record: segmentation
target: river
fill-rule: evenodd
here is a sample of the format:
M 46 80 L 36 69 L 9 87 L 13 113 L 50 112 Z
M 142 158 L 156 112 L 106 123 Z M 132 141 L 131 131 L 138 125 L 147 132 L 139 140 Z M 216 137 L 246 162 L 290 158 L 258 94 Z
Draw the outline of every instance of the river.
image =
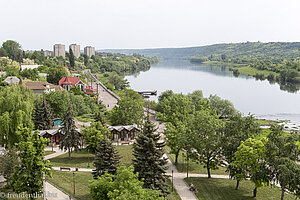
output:
M 195 90 L 202 90 L 204 97 L 208 97 L 211 94 L 216 94 L 222 98 L 230 100 L 234 104 L 235 108 L 245 114 L 252 113 L 258 118 L 277 120 L 288 120 L 294 123 L 300 124 L 300 92 L 290 93 L 280 89 L 280 87 L 277 83 L 271 84 L 266 80 L 261 81 L 249 76 L 241 75 L 238 77 L 234 77 L 231 71 L 229 71 L 229 67 L 223 66 L 214 66 L 206 64 L 192 64 L 187 60 L 165 60 L 156 65 L 151 67 L 150 70 L 126 77 L 130 84 L 131 88 L 137 91 L 154 90 L 158 90 L 158 95 L 167 90 L 172 90 L 177 93 L 181 93 L 185 94 L 193 92 Z M 151 97 L 151 100 L 157 100 L 157 97 Z

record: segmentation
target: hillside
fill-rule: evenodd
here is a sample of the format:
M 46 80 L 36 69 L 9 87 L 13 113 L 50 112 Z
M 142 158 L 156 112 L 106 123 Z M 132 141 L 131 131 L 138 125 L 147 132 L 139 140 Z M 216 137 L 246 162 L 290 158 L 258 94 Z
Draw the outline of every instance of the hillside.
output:
M 205 57 L 212 55 L 219 55 L 223 54 L 232 56 L 233 57 L 245 57 L 243 56 L 264 57 L 293 58 L 300 57 L 300 42 L 271 42 L 267 43 L 257 42 L 248 42 L 244 43 L 239 43 L 217 44 L 212 45 L 195 47 L 179 48 L 168 48 L 146 49 L 110 49 L 100 50 L 107 52 L 116 53 L 131 54 L 136 53 L 147 56 L 154 56 L 161 57 L 166 59 L 171 58 L 189 58 L 194 56 Z

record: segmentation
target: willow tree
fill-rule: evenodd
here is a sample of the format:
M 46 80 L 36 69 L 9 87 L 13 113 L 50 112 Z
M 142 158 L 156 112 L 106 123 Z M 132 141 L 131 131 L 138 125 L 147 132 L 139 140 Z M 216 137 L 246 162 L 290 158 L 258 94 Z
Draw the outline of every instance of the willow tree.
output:
M 3 147 L 3 145 L 9 145 L 13 146 L 19 142 L 19 137 L 17 133 L 18 127 L 22 125 L 25 128 L 33 129 L 33 123 L 31 119 L 32 114 L 34 106 L 34 97 L 31 90 L 26 87 L 19 85 L 14 85 L 0 89 L 0 143 Z

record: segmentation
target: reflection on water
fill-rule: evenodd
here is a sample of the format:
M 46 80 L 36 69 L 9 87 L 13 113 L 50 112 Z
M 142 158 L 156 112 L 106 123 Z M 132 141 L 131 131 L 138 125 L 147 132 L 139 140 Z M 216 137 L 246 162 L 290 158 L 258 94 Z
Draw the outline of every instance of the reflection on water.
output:
M 300 123 L 300 118 L 296 117 L 300 115 L 300 96 L 299 87 L 291 85 L 270 84 L 268 80 L 256 80 L 255 78 L 243 75 L 236 78 L 229 69 L 229 66 L 215 66 L 204 64 L 193 65 L 187 60 L 166 60 L 151 68 L 151 69 L 145 72 L 126 77 L 130 83 L 131 87 L 136 90 L 158 90 L 158 95 L 163 91 L 171 89 L 175 92 L 187 94 L 195 90 L 202 90 L 206 97 L 212 94 L 216 94 L 221 97 L 229 100 L 234 104 L 237 109 L 246 114 L 253 113 L 257 116 L 266 116 L 270 119 L 278 119 L 289 120 Z M 151 98 L 154 100 L 157 98 Z

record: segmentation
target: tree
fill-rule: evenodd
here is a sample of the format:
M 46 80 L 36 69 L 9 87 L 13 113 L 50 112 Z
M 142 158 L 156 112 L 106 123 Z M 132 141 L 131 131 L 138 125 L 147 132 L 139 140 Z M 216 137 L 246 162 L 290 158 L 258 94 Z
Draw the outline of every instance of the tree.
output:
M 210 169 L 217 169 L 222 160 L 221 149 L 221 142 L 220 131 L 223 126 L 223 122 L 219 118 L 216 113 L 209 110 L 203 110 L 201 111 L 196 111 L 193 116 L 190 122 L 189 126 L 189 130 L 188 134 L 191 148 L 188 152 L 191 156 L 194 159 L 201 163 L 203 163 L 205 168 L 207 168 L 208 178 L 211 178 Z
M 144 181 L 144 188 L 148 188 L 150 189 L 163 191 L 162 192 L 164 196 L 168 193 L 168 187 L 166 183 L 167 176 L 165 174 L 167 159 L 163 157 L 164 152 L 163 148 L 166 144 L 163 142 L 159 142 L 160 138 L 160 135 L 154 132 L 156 131 L 153 124 L 148 117 L 145 120 L 142 130 L 142 133 L 137 137 L 136 142 L 133 146 L 133 156 L 134 154 L 133 164 L 135 172 L 138 172 L 139 176 L 139 179 Z
M 100 141 L 104 139 L 104 137 L 108 137 L 110 135 L 110 131 L 108 130 L 106 126 L 99 122 L 93 122 L 90 126 L 83 129 L 82 134 L 84 138 L 85 144 L 87 148 L 91 153 L 95 153 L 98 145 Z
M 211 104 L 211 108 L 214 109 L 216 109 L 217 113 L 220 117 L 221 118 L 225 118 L 230 116 L 231 115 L 235 114 L 237 112 L 233 105 L 230 101 L 225 99 L 221 99 L 219 96 L 215 95 L 210 95 L 209 98 L 208 98 Z
M 113 125 L 119 124 L 126 125 L 136 124 L 139 125 L 142 123 L 143 115 L 144 115 L 143 100 L 135 91 L 125 89 L 121 95 L 121 99 L 119 100 L 118 101 L 117 106 L 114 107 L 110 112 L 110 120 Z
M 0 144 L 3 146 L 14 146 L 14 144 L 19 142 L 19 135 L 17 135 L 17 130 L 19 126 L 23 125 L 24 128 L 29 128 L 31 131 L 33 128 L 33 124 L 31 118 L 33 107 L 34 97 L 31 90 L 26 87 L 18 85 L 14 85 L 0 89 Z
M 94 179 L 98 179 L 97 178 L 102 175 L 106 172 L 110 174 L 115 174 L 120 161 L 120 157 L 118 152 L 115 148 L 110 140 L 106 137 L 105 137 L 101 139 L 100 140 L 96 150 L 95 158 L 93 164 L 96 169 L 92 172 Z
M 20 72 L 20 74 L 23 78 L 28 79 L 35 81 L 39 79 L 39 73 L 37 69 L 24 69 L 24 70 Z
M 230 174 L 230 177 L 236 179 L 237 181 L 236 189 L 238 189 L 240 180 L 234 175 L 239 173 L 235 167 L 234 168 L 232 164 L 234 157 L 234 155 L 240 145 L 242 141 L 244 141 L 249 138 L 258 135 L 260 132 L 260 128 L 258 123 L 256 123 L 255 119 L 252 114 L 245 117 L 244 117 L 239 113 L 236 114 L 231 116 L 230 116 L 223 129 L 221 138 L 222 144 L 222 155 L 223 155 L 226 162 L 228 163 L 227 168 Z
M 63 119 L 63 127 L 61 128 L 62 136 L 61 141 L 60 139 L 60 144 L 59 148 L 66 151 L 67 150 L 69 155 L 69 159 L 71 158 L 71 154 L 73 147 L 76 152 L 79 148 L 80 144 L 80 136 L 76 128 L 74 120 L 73 113 L 71 107 L 69 107 Z
M 120 76 L 115 72 L 113 72 L 113 74 L 112 72 L 108 78 L 108 83 L 112 84 L 113 86 L 114 84 L 114 89 L 117 90 L 122 90 L 129 87 L 129 82 L 127 80 Z
M 14 168 L 11 166 L 18 166 L 20 163 L 17 152 L 17 149 L 14 147 L 8 149 L 3 151 L 4 155 L 0 158 L 0 175 L 4 175 L 3 176 L 6 180 L 8 184 L 9 186 L 10 184 L 10 177 L 13 172 L 14 172 Z
M 33 115 L 33 120 L 35 125 L 35 129 L 44 130 L 48 130 L 52 127 L 53 121 L 53 117 L 50 106 L 49 105 L 45 99 L 44 95 L 43 98 L 42 102 L 37 102 L 35 107 L 35 111 Z
M 105 174 L 90 182 L 89 187 L 91 191 L 91 199 L 96 200 L 100 200 L 98 199 L 105 200 L 162 200 L 161 193 L 162 192 L 149 189 L 143 189 L 143 182 L 138 180 L 138 174 L 134 174 L 133 171 L 134 170 L 132 166 L 128 167 L 128 168 L 124 166 L 120 166 L 117 170 L 116 175 L 109 174 L 107 171 Z
M 11 184 L 15 192 L 19 193 L 23 192 L 27 192 L 27 194 L 31 194 L 40 193 L 42 189 L 43 185 L 42 175 L 43 171 L 47 176 L 51 176 L 50 172 L 51 168 L 50 161 L 44 159 L 44 149 L 46 142 L 47 144 L 47 139 L 39 138 L 38 131 L 34 131 L 33 135 L 31 129 L 19 127 L 18 134 L 21 135 L 21 139 L 17 146 L 18 152 L 19 150 L 20 165 L 14 166 L 14 171 L 11 177 Z M 31 199 L 35 199 L 32 196 Z
M 236 174 L 236 177 L 240 179 L 240 180 L 248 178 L 256 185 L 253 191 L 253 197 L 256 197 L 257 193 L 257 188 L 263 186 L 268 185 L 271 179 L 267 168 L 266 157 L 266 149 L 265 145 L 267 140 L 266 138 L 258 139 L 249 138 L 242 142 L 235 154 L 234 160 L 232 164 L 236 167 L 239 174 Z
M 105 115 L 106 113 L 106 109 L 105 105 L 101 104 L 103 103 L 101 102 L 100 101 L 97 107 L 96 112 L 94 114 L 94 118 L 95 122 L 100 122 L 103 126 L 105 125 L 107 120 Z
M 23 52 L 21 48 L 21 45 L 15 41 L 9 40 L 8 39 L 5 43 L 4 41 L 0 50 L 0 56 L 4 56 L 3 57 L 7 56 L 11 59 L 15 61 L 22 62 L 23 58 Z
M 73 70 L 75 66 L 75 57 L 72 49 L 70 47 L 69 52 L 69 59 L 70 65 L 72 68 Z
M 274 125 L 270 127 L 271 133 L 267 136 L 268 140 L 266 144 L 266 150 L 268 166 L 272 180 L 280 184 L 282 192 L 281 199 L 283 200 L 285 191 L 288 190 L 293 193 L 300 193 L 299 180 L 300 177 L 299 174 L 300 167 L 294 162 L 298 160 L 299 152 L 299 148 L 297 144 L 300 138 L 297 132 L 291 132 L 290 134 L 286 134 L 283 130 L 283 126 Z
M 194 111 L 191 100 L 187 97 L 182 94 L 175 94 L 171 91 L 167 91 L 162 93 L 159 98 L 160 100 L 157 106 L 156 116 L 160 121 L 167 122 L 166 129 L 164 133 L 167 139 L 167 145 L 171 148 L 171 153 L 175 155 L 175 166 L 178 162 L 178 158 L 180 151 L 184 148 L 186 143 L 184 138 L 186 133 L 187 121 L 189 120 L 190 116 Z
M 60 66 L 58 67 L 53 67 L 48 70 L 47 81 L 50 83 L 58 85 L 60 79 L 64 77 L 68 76 L 69 73 L 68 72 L 65 67 Z

